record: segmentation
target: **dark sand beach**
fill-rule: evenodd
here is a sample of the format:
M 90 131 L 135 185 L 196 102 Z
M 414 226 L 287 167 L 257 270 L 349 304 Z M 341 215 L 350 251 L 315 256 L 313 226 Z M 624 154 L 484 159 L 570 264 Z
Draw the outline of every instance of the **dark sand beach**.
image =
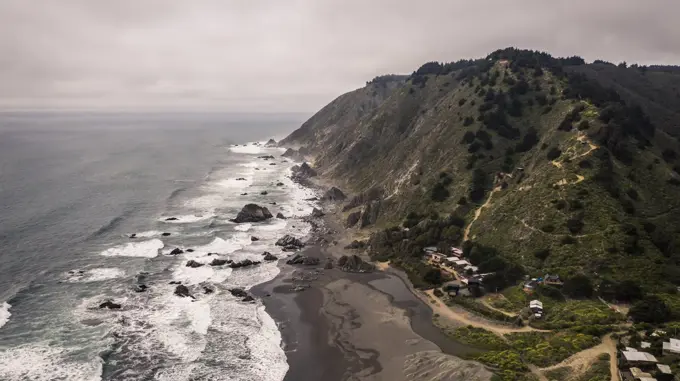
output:
M 280 274 L 270 282 L 256 286 L 251 292 L 262 298 L 267 311 L 279 324 L 290 369 L 286 376 L 285 381 L 352 380 L 489 380 L 492 374 L 479 363 L 463 360 L 459 356 L 475 353 L 475 349 L 450 339 L 432 324 L 432 310 L 412 292 L 410 284 L 404 274 L 393 268 L 366 273 L 347 273 L 336 267 L 323 269 L 329 258 L 335 262 L 340 256 L 354 254 L 343 248 L 350 238 L 336 222 L 332 206 L 327 206 L 327 213 L 316 235 L 308 241 L 321 243 L 307 245 L 302 254 L 321 259 L 318 266 L 287 265 L 282 260 Z M 295 287 L 301 285 L 306 288 L 294 292 Z

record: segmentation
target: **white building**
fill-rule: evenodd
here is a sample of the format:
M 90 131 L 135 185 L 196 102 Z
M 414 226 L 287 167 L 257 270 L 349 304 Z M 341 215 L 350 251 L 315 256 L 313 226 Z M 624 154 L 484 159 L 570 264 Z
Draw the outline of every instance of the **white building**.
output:
M 680 354 L 680 340 L 672 338 L 671 338 L 669 342 L 663 342 L 663 351 L 675 354 Z

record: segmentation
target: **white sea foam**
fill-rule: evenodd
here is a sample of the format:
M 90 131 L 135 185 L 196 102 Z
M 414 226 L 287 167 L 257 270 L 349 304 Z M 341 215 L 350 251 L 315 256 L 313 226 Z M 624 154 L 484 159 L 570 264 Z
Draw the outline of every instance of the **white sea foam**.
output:
M 223 188 L 232 189 L 243 189 L 249 187 L 253 182 L 253 177 L 238 177 L 236 178 L 223 179 L 217 182 L 216 185 Z M 237 178 L 242 178 L 246 180 L 237 180 Z
M 68 282 L 76 283 L 83 282 L 83 283 L 92 282 L 102 281 L 124 277 L 126 274 L 124 270 L 117 268 L 93 268 L 95 269 L 79 270 L 73 270 L 66 274 Z
M 53 347 L 43 344 L 32 344 L 12 348 L 0 352 L 0 379 L 4 381 L 101 381 L 102 362 L 99 356 L 87 362 L 76 362 L 70 359 L 66 349 Z
M 9 320 L 11 316 L 11 314 L 8 310 L 12 307 L 9 303 L 5 302 L 0 306 L 0 328 L 4 326 Z
M 252 154 L 257 154 L 261 153 L 262 149 L 260 146 L 255 145 L 251 144 L 246 144 L 248 145 L 238 145 L 232 146 L 228 149 L 233 153 Z
M 160 222 L 169 223 L 179 224 L 188 223 L 193 223 L 208 220 L 214 218 L 216 214 L 212 213 L 199 214 L 183 215 L 168 217 L 164 217 L 159 219 Z M 168 220 L 168 218 L 175 218 L 175 220 Z
M 252 365 L 254 373 L 262 380 L 282 380 L 289 369 L 285 353 L 281 346 L 282 338 L 275 321 L 265 311 L 264 305 L 257 308 L 257 317 L 260 322 L 260 328 L 258 334 L 251 336 L 246 345 L 250 348 L 254 361 Z
M 132 242 L 110 248 L 102 252 L 101 255 L 106 256 L 140 257 L 152 258 L 157 256 L 159 252 L 164 246 L 163 242 L 159 239 L 154 239 L 150 240 L 137 242 Z
M 253 225 L 249 223 L 243 223 L 235 226 L 234 229 L 235 230 L 243 232 L 246 232 L 251 229 Z
M 150 238 L 159 236 L 163 233 L 160 231 L 152 230 L 150 231 L 146 231 L 138 233 L 135 233 L 137 238 Z

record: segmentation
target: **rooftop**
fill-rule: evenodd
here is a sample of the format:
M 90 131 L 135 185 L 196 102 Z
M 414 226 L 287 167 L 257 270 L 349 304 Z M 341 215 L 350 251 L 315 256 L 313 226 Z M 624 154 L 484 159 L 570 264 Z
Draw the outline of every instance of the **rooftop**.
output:
M 659 361 L 651 354 L 646 352 L 634 351 L 623 351 L 622 354 L 626 361 L 631 362 L 651 362 L 656 363 Z
M 663 364 L 657 364 L 657 367 L 660 372 L 664 374 L 672 374 L 672 372 L 670 366 Z

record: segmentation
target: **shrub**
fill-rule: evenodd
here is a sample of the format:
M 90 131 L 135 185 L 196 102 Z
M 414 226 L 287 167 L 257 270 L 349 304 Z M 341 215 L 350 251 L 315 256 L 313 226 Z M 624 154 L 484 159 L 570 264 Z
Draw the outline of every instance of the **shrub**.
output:
M 473 124 L 474 123 L 474 119 L 472 117 L 468 116 L 466 116 L 463 123 L 464 126 L 468 126 Z
M 473 142 L 475 138 L 475 134 L 473 132 L 469 131 L 467 131 L 464 135 L 462 141 L 461 139 L 461 144 L 469 144 Z M 466 121 L 467 119 L 469 117 L 466 117 Z
M 555 231 L 555 227 L 554 226 L 550 224 L 545 224 L 547 225 L 543 225 L 540 229 L 544 232 L 549 233 L 551 233 Z
M 535 257 L 538 259 L 543 261 L 543 260 L 547 259 L 550 254 L 551 254 L 550 249 L 540 249 L 534 253 L 534 257 Z
M 439 269 L 433 269 L 435 268 L 428 270 L 423 277 L 424 280 L 429 283 L 433 285 L 439 285 L 443 283 L 443 278 Z
M 636 322 L 661 323 L 668 321 L 671 317 L 671 310 L 665 302 L 656 295 L 648 295 L 643 299 L 633 304 L 629 311 L 629 316 Z
M 430 197 L 433 201 L 437 202 L 441 202 L 447 199 L 450 195 L 449 191 L 448 190 L 444 184 L 440 182 L 437 182 L 434 186 L 431 191 Z
M 466 103 L 467 99 L 463 98 L 459 100 L 458 105 L 461 106 L 462 106 Z
M 577 275 L 573 277 L 568 279 L 564 283 L 563 288 L 563 292 L 568 296 L 575 298 L 590 298 L 593 294 L 593 287 L 592 283 L 590 279 L 584 275 Z
M 580 219 L 572 218 L 568 220 L 567 219 L 566 225 L 569 230 L 572 234 L 576 234 L 580 232 L 581 232 L 582 228 L 583 228 L 584 224 Z
M 548 151 L 547 156 L 548 160 L 552 161 L 553 160 L 557 159 L 561 154 L 562 153 L 561 150 L 556 147 L 553 147 Z

